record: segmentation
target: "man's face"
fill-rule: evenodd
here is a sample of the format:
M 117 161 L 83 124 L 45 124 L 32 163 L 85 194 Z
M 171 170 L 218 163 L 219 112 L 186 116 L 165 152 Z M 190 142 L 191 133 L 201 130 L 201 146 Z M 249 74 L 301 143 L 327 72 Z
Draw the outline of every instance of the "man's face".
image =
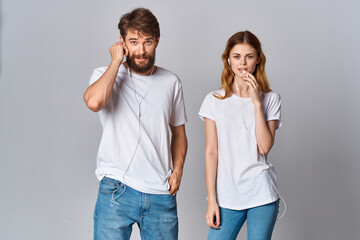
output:
M 155 50 L 157 46 L 159 39 L 155 39 L 155 37 L 142 34 L 135 30 L 128 30 L 127 34 L 124 42 L 122 36 L 120 41 L 123 41 L 128 49 L 129 53 L 126 61 L 129 68 L 136 73 L 148 75 L 146 74 L 151 74 L 150 73 L 155 62 Z

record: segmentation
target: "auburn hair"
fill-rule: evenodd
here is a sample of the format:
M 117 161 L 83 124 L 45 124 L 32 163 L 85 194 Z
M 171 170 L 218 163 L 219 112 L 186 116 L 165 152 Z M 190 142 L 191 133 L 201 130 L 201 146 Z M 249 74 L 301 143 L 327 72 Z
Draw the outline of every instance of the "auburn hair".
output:
M 256 79 L 260 89 L 260 91 L 265 92 L 270 92 L 271 90 L 268 83 L 266 74 L 265 69 L 266 58 L 262 50 L 260 41 L 258 39 L 254 34 L 249 31 L 243 31 L 236 33 L 230 37 L 227 43 L 224 51 L 221 58 L 224 66 L 221 78 L 221 87 L 225 92 L 224 96 L 217 94 L 214 96 L 222 100 L 231 96 L 231 87 L 234 81 L 233 72 L 231 68 L 228 63 L 229 56 L 230 52 L 235 45 L 240 44 L 248 44 L 252 46 L 257 52 L 258 56 L 260 60 L 255 69 L 254 75 Z

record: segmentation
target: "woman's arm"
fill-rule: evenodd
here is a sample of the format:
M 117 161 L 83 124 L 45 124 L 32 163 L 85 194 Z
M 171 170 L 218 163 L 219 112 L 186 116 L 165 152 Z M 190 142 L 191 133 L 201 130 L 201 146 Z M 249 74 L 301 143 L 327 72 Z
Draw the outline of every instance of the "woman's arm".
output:
M 205 130 L 206 138 L 205 161 L 205 169 L 208 207 L 207 206 L 206 220 L 209 227 L 215 228 L 219 228 L 220 222 L 220 216 L 218 204 L 216 198 L 216 194 L 215 190 L 216 180 L 218 161 L 218 150 L 217 135 L 216 124 L 212 119 L 205 118 Z M 213 220 L 215 216 L 216 220 Z
M 254 105 L 255 109 L 255 134 L 258 145 L 258 150 L 260 154 L 267 154 L 271 149 L 274 143 L 275 137 L 275 133 L 276 127 L 278 123 L 278 120 L 274 120 L 266 121 L 264 113 L 262 104 L 259 93 L 259 87 L 257 82 L 255 78 L 251 73 L 247 73 L 247 77 L 244 77 L 245 82 L 248 84 L 250 91 L 250 96 Z
M 274 143 L 275 139 L 275 135 L 276 127 L 278 123 L 278 120 L 271 120 L 267 122 L 264 115 L 263 108 L 261 103 L 257 103 L 259 104 L 255 104 L 255 131 L 256 139 L 258 143 L 258 150 L 260 154 L 267 154 L 271 149 Z

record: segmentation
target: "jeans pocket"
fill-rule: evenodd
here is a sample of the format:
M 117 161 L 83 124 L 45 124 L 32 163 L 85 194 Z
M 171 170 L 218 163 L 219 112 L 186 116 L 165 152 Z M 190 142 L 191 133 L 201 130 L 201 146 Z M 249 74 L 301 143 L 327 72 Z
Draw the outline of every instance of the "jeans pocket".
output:
M 119 187 L 114 191 L 113 191 L 111 199 L 111 202 L 115 203 L 116 205 L 120 205 L 119 202 L 121 196 L 125 193 L 126 187 L 123 183 L 121 183 L 117 186 Z
M 111 195 L 110 201 L 115 204 L 120 205 L 116 200 L 117 200 L 124 194 L 126 187 L 126 185 L 119 181 L 111 179 L 105 177 L 100 181 L 99 192 L 99 193 L 107 195 Z
M 105 194 L 111 194 L 118 189 L 118 185 L 115 181 L 105 180 L 107 179 L 103 179 L 100 181 L 99 188 L 99 192 Z

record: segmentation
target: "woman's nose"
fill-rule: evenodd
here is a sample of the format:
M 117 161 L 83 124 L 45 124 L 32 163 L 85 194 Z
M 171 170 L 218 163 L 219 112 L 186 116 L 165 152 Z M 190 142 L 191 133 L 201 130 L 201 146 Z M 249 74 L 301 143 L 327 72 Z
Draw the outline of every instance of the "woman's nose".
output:
M 241 58 L 240 61 L 241 66 L 242 65 L 246 65 L 246 59 L 245 58 Z

